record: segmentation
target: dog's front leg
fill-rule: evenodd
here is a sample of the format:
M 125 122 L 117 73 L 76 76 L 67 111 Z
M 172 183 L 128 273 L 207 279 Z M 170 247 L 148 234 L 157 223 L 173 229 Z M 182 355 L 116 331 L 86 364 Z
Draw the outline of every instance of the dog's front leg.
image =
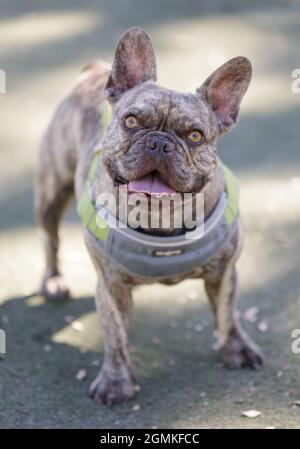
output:
M 236 270 L 234 262 L 230 261 L 221 275 L 212 273 L 205 278 L 205 287 L 215 316 L 217 331 L 218 331 L 220 352 L 226 366 L 235 369 L 247 367 L 255 370 L 263 361 L 263 357 L 259 349 L 251 340 L 241 327 L 238 319 L 235 313 L 235 305 L 238 287 L 238 283 Z
M 109 273 L 109 275 L 98 271 L 98 283 L 95 302 L 98 314 L 101 322 L 104 335 L 104 360 L 100 371 L 90 388 L 90 394 L 94 399 L 109 405 L 128 399 L 134 395 L 134 387 L 131 370 L 130 361 L 128 337 L 128 331 L 132 305 L 131 287 L 123 281 L 121 275 Z

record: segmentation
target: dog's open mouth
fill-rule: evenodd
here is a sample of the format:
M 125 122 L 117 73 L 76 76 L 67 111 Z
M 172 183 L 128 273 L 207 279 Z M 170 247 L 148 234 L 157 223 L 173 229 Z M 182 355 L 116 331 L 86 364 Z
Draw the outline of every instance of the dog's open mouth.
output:
M 154 171 L 150 173 L 137 180 L 128 183 L 128 191 L 131 193 L 140 193 L 145 194 L 151 196 L 159 197 L 166 196 L 174 196 L 177 192 L 165 182 L 160 175 L 158 171 Z

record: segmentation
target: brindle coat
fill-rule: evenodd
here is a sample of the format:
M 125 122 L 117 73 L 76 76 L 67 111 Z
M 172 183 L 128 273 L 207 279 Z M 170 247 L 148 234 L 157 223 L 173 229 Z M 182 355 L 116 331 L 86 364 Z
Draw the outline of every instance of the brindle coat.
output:
M 217 139 L 236 124 L 241 99 L 248 88 L 251 77 L 251 64 L 246 58 L 238 57 L 229 61 L 212 74 L 204 84 L 193 94 L 185 94 L 169 90 L 156 84 L 156 66 L 154 52 L 149 38 L 143 30 L 134 28 L 123 35 L 116 49 L 112 68 L 103 62 L 93 63 L 86 67 L 73 87 L 60 104 L 57 109 L 42 142 L 36 188 L 36 207 L 38 219 L 43 231 L 46 254 L 46 268 L 41 289 L 46 298 L 55 300 L 68 295 L 68 289 L 64 283 L 59 270 L 57 256 L 59 241 L 58 230 L 60 218 L 74 191 L 77 199 L 81 196 L 90 161 L 101 135 L 101 107 L 106 96 L 112 105 L 113 115 L 103 146 L 103 162 L 99 167 L 93 189 L 94 198 L 103 191 L 115 192 L 116 185 L 138 179 L 156 168 L 165 181 L 177 192 L 205 192 L 205 216 L 212 211 L 224 187 L 224 180 L 217 161 Z M 90 388 L 91 397 L 104 403 L 112 404 L 132 397 L 135 392 L 129 352 L 128 331 L 132 307 L 131 289 L 137 284 L 157 282 L 152 278 L 132 276 L 124 273 L 96 247 L 88 232 L 84 230 L 87 247 L 98 275 L 96 306 L 105 336 L 105 350 L 102 368 Z M 234 235 L 216 255 L 206 264 L 193 270 L 188 276 L 161 280 L 165 283 L 176 283 L 188 278 L 203 278 L 215 318 L 220 340 L 220 351 L 226 365 L 231 368 L 256 367 L 262 363 L 262 354 L 241 328 L 235 313 L 235 305 L 237 293 L 237 277 L 235 264 L 241 250 L 241 230 L 239 226 Z M 158 154 L 148 143 L 150 138 L 163 139 L 170 148 Z M 205 139 L 198 144 L 191 144 L 187 138 L 188 133 L 194 128 L 202 130 Z M 124 125 L 124 117 L 134 114 L 139 124 L 138 129 L 128 130 Z M 148 232 L 155 233 L 164 231 L 150 228 Z M 169 228 L 167 234 L 172 234 L 173 230 Z

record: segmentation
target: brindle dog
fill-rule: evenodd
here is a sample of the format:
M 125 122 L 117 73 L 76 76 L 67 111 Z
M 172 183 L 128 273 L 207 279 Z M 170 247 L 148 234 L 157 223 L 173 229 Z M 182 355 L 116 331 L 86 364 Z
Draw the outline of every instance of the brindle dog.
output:
M 251 64 L 246 57 L 235 57 L 216 70 L 194 94 L 172 91 L 156 84 L 156 64 L 154 52 L 148 35 L 140 28 L 132 28 L 122 36 L 116 48 L 112 67 L 102 62 L 92 63 L 84 69 L 76 83 L 59 105 L 42 142 L 40 154 L 36 192 L 36 207 L 38 219 L 43 231 L 46 256 L 46 268 L 41 290 L 47 299 L 56 300 L 67 296 L 69 292 L 60 274 L 57 257 L 59 242 L 58 229 L 61 216 L 75 190 L 77 200 L 81 197 L 89 166 L 101 135 L 100 125 L 102 104 L 107 98 L 112 107 L 112 118 L 102 147 L 102 158 L 93 187 L 93 198 L 103 191 L 114 192 L 118 185 L 137 181 L 155 169 L 164 183 L 177 192 L 205 192 L 205 217 L 211 213 L 224 189 L 224 181 L 217 157 L 217 140 L 236 124 L 241 100 L 247 89 L 251 78 Z M 130 359 L 128 336 L 130 318 L 132 311 L 132 289 L 136 284 L 157 282 L 156 278 L 133 276 L 121 271 L 116 263 L 95 247 L 94 240 L 85 229 L 85 240 L 98 276 L 96 296 L 96 307 L 102 324 L 105 340 L 104 360 L 100 371 L 90 388 L 92 398 L 110 405 L 133 397 L 135 391 Z M 241 328 L 235 313 L 235 305 L 237 294 L 237 277 L 235 265 L 241 251 L 242 241 L 240 225 L 229 242 L 203 266 L 197 267 L 188 275 L 159 280 L 165 283 L 176 283 L 188 278 L 203 278 L 215 318 L 219 336 L 220 352 L 226 366 L 236 369 L 246 367 L 254 369 L 261 365 L 263 358 L 259 350 Z M 150 228 L 146 231 L 154 234 L 163 230 Z

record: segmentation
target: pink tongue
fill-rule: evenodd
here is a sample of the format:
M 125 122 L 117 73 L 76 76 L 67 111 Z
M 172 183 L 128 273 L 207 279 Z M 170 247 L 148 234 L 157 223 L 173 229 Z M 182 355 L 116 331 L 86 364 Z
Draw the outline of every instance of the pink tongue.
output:
M 159 195 L 174 195 L 176 192 L 168 185 L 162 180 L 158 173 L 153 172 L 143 177 L 138 180 L 129 182 L 128 188 L 131 192 Z

